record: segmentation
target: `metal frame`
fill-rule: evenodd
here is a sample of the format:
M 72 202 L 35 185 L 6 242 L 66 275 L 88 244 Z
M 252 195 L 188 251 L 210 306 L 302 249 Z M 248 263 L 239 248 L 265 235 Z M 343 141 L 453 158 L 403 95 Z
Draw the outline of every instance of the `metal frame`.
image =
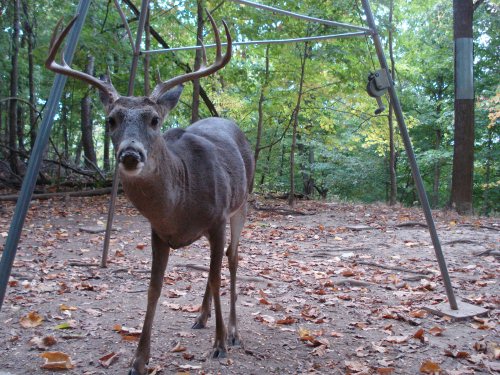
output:
M 67 77 L 57 74 L 48 100 L 47 107 L 32 153 L 11 224 L 0 265 L 0 310 L 3 303 L 8 282 L 25 218 L 41 163 L 41 156 L 48 141 L 53 120 Z M 443 254 L 433 219 L 431 210 L 413 150 L 398 97 L 392 81 L 390 83 L 388 91 L 395 113 L 418 193 L 422 206 L 440 269 L 451 310 L 458 310 L 458 306 L 456 301 Z M 368 0 L 361 0 L 369 28 L 310 17 L 244 0 L 231 0 L 231 1 L 280 14 L 312 22 L 318 22 L 328 25 L 348 28 L 358 30 L 357 32 L 304 38 L 276 40 L 240 42 L 233 45 L 289 43 L 310 40 L 322 40 L 326 39 L 368 35 L 372 37 L 381 68 L 389 71 L 387 63 L 371 9 Z M 69 36 L 65 53 L 65 59 L 70 65 L 89 6 L 91 0 L 80 0 L 77 10 L 78 19 Z M 132 95 L 140 50 L 140 46 L 149 0 L 142 0 L 139 25 L 131 68 L 128 94 Z M 105 268 L 113 217 L 117 190 L 119 185 L 118 174 L 115 173 L 112 196 L 110 202 L 102 263 Z M 197 46 L 191 46 L 152 51 L 143 51 L 142 53 L 153 53 L 168 52 L 201 48 Z M 114 2 L 121 13 L 117 1 Z M 129 31 L 129 39 L 133 39 Z

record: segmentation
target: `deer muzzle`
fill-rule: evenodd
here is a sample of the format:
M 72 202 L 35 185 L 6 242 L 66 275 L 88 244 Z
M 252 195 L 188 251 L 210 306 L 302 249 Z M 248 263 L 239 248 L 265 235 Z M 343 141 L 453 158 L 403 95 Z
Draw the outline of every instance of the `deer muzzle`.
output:
M 129 175 L 136 175 L 140 173 L 146 161 L 146 152 L 144 148 L 141 143 L 134 141 L 127 141 L 123 142 L 118 151 L 117 157 L 121 171 Z

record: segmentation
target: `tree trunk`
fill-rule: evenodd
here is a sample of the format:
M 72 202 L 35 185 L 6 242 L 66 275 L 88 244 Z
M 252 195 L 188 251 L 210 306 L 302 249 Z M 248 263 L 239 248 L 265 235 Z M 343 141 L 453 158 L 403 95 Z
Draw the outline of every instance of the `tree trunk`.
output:
M 434 176 L 433 187 L 432 204 L 433 208 L 439 208 L 439 191 L 440 183 L 441 167 L 441 163 L 439 158 L 435 163 L 434 168 Z M 435 148 L 438 152 L 442 141 L 442 133 L 441 129 L 436 129 L 435 134 L 436 138 L 435 139 Z
M 70 154 L 69 148 L 70 140 L 69 142 L 68 123 L 68 106 L 64 97 L 61 101 L 61 125 L 63 136 L 63 155 L 65 160 L 69 160 L 69 152 Z
M 83 150 L 85 158 L 85 165 L 90 168 L 93 168 L 92 164 L 96 165 L 97 163 L 93 140 L 92 112 L 92 106 L 90 94 L 90 89 L 84 97 L 81 102 L 81 120 L 82 142 Z M 92 75 L 94 67 L 94 57 L 89 54 L 88 60 L 85 71 L 88 74 Z
M 396 204 L 397 196 L 396 161 L 395 142 L 395 132 L 393 118 L 393 110 L 392 103 L 390 103 L 388 116 L 389 138 L 389 177 L 390 175 L 389 204 L 391 206 Z M 391 72 L 390 72 L 392 80 L 395 81 L 395 64 L 393 42 L 393 35 L 394 27 L 393 22 L 394 4 L 394 0 L 390 0 L 389 25 L 389 50 L 391 66 Z
M 11 169 L 15 174 L 19 174 L 18 165 L 17 141 L 16 137 L 17 133 L 17 104 L 18 104 L 16 99 L 18 95 L 18 62 L 19 44 L 20 22 L 19 16 L 20 10 L 20 0 L 13 0 L 13 18 L 12 41 L 11 63 L 10 84 L 10 97 L 12 98 L 9 102 L 9 146 L 10 150 L 9 157 L 9 162 Z
M 266 48 L 265 63 L 265 73 L 264 82 L 261 87 L 259 100 L 258 105 L 258 113 L 257 134 L 255 146 L 254 158 L 255 164 L 253 165 L 257 166 L 258 161 L 261 149 L 262 133 L 264 117 L 263 105 L 265 100 L 265 92 L 268 86 L 269 76 L 269 52 L 270 46 L 268 43 Z M 251 187 L 253 188 L 253 181 Z
M 293 208 L 295 204 L 295 153 L 297 138 L 298 118 L 300 110 L 303 93 L 303 87 L 305 72 L 305 66 L 308 55 L 309 44 L 305 41 L 303 55 L 301 61 L 301 73 L 300 77 L 299 88 L 296 105 L 293 111 L 291 120 L 293 128 L 292 143 L 290 153 L 290 192 L 288 198 L 288 204 Z
M 199 118 L 200 91 L 200 83 L 199 79 L 191 81 L 193 82 L 192 112 L 191 113 L 191 124 L 200 119 Z M 203 43 L 204 9 L 204 0 L 197 0 L 197 45 L 201 45 Z M 201 65 L 202 61 L 202 50 L 197 48 L 196 52 L 194 64 L 194 69 L 195 71 L 199 69 Z
M 17 127 L 17 138 L 18 150 L 23 153 L 25 153 L 24 138 L 24 132 L 23 113 L 22 108 L 21 106 L 17 106 L 17 113 L 16 117 L 17 123 L 16 129 Z
M 151 91 L 150 86 L 150 64 L 151 54 L 144 54 L 144 65 L 143 63 L 144 70 L 144 96 L 149 96 Z M 149 2 L 148 4 L 148 8 L 145 23 L 144 29 L 145 39 L 145 49 L 150 51 L 151 41 L 151 35 L 149 25 L 150 17 L 150 13 Z M 108 158 L 108 164 L 109 162 L 109 156 Z
M 37 133 L 36 130 L 36 100 L 34 82 L 34 65 L 33 52 L 35 41 L 33 30 L 35 21 L 34 17 L 32 22 L 30 22 L 29 11 L 29 4 L 27 0 L 23 0 L 22 3 L 24 18 L 23 29 L 27 36 L 28 56 L 28 77 L 29 99 L 30 106 L 29 111 L 29 118 L 30 130 L 29 134 L 30 138 L 30 148 L 32 149 L 34 145 Z
M 473 0 L 453 0 L 454 34 L 455 47 L 454 51 L 455 59 L 455 120 L 453 164 L 451 198 L 451 203 L 460 214 L 472 214 L 473 208 L 473 172 L 474 150 L 474 100 L 473 77 L 473 36 L 472 32 L 473 18 Z

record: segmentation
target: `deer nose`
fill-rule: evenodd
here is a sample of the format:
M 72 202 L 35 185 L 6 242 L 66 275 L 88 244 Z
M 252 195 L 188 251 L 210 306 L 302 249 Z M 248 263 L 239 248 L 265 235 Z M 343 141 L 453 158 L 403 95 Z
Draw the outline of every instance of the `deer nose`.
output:
M 143 153 L 139 150 L 131 147 L 128 148 L 121 151 L 118 157 L 119 162 L 128 170 L 132 170 L 136 169 L 139 163 L 144 163 L 145 158 Z

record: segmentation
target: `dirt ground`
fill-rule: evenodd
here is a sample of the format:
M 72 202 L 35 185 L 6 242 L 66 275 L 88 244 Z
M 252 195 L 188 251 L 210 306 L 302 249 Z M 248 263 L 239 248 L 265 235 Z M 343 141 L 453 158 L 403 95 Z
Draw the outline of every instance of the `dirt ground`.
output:
M 500 225 L 498 219 L 458 216 L 450 212 L 433 212 L 457 298 L 488 310 L 486 316 L 456 321 L 430 313 L 425 309 L 447 301 L 429 235 L 420 209 L 343 203 L 300 202 L 292 212 L 282 202 L 261 200 L 254 202 L 241 238 L 237 312 L 243 347 L 231 348 L 225 360 L 214 360 L 209 357 L 214 335 L 213 317 L 204 330 L 191 330 L 205 287 L 208 262 L 207 244 L 205 240 L 172 252 L 154 325 L 150 366 L 152 373 L 173 374 L 290 374 L 308 373 L 329 374 L 491 374 L 500 371 L 500 342 L 498 331 Z M 134 352 L 144 316 L 150 264 L 149 225 L 122 196 L 119 200 L 114 231 L 112 235 L 108 268 L 99 268 L 104 234 L 84 231 L 90 227 L 103 226 L 106 219 L 108 196 L 93 198 L 74 198 L 32 202 L 0 317 L 0 374 L 51 374 L 54 370 L 44 369 L 44 354 L 55 352 L 64 357 L 56 367 L 67 367 L 66 374 L 125 374 Z M 2 203 L 0 221 L 1 245 L 6 240 L 14 205 Z M 229 275 L 225 261 L 223 272 L 222 300 L 226 318 L 229 305 Z

